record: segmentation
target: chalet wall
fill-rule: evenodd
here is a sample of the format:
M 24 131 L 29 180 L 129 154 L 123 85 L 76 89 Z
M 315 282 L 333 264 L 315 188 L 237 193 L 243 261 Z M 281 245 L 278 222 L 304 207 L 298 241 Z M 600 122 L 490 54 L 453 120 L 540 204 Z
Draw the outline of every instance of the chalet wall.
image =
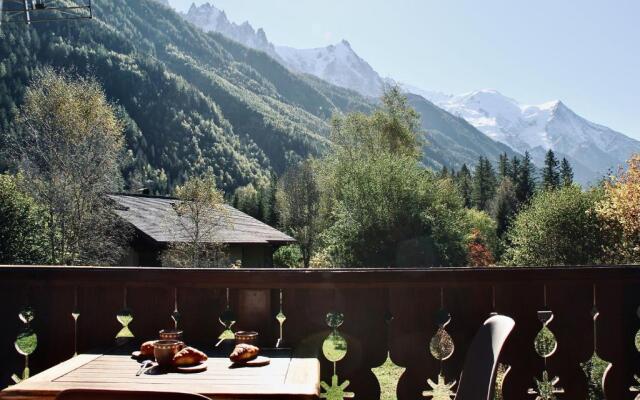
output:
M 231 244 L 228 249 L 229 257 L 231 262 L 241 261 L 242 268 L 268 268 L 273 267 L 273 253 L 276 247 L 265 244 Z M 125 256 L 121 260 L 120 265 L 125 266 L 161 267 L 160 256 L 163 248 L 156 244 L 144 242 L 136 240 L 127 248 Z

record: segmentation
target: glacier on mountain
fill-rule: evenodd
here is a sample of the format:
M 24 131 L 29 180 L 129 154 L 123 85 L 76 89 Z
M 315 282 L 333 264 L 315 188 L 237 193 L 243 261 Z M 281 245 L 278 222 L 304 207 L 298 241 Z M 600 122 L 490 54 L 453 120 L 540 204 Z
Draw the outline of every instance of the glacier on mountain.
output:
M 349 42 L 343 40 L 337 44 L 319 48 L 305 49 L 297 49 L 285 46 L 277 46 L 276 51 L 288 67 L 296 71 L 313 75 L 338 86 L 354 90 L 368 97 L 377 97 L 382 94 L 384 87 L 384 82 L 371 66 L 354 52 Z
M 550 148 L 560 157 L 565 157 L 575 165 L 577 179 L 584 183 L 592 183 L 621 166 L 634 153 L 640 152 L 640 142 L 602 125 L 591 122 L 578 115 L 559 100 L 533 105 L 522 104 L 494 90 L 486 89 L 455 96 L 443 96 L 431 97 L 432 101 L 452 114 L 462 117 L 491 138 L 506 144 L 519 153 L 530 152 L 535 162 L 541 166 L 545 154 Z

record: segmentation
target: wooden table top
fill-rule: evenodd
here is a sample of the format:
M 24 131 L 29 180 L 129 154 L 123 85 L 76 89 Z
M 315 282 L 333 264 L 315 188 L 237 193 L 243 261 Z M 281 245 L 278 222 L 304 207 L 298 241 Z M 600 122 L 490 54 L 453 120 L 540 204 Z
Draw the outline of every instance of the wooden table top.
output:
M 77 388 L 90 389 L 193 392 L 215 399 L 258 399 L 262 398 L 293 399 L 317 399 L 319 392 L 320 369 L 318 360 L 314 358 L 291 358 L 288 353 L 280 352 L 264 353 L 272 359 L 268 366 L 255 367 L 230 368 L 231 362 L 225 357 L 211 355 L 207 362 L 207 370 L 199 373 L 184 373 L 159 371 L 155 369 L 136 377 L 140 364 L 128 355 L 100 354 L 81 354 L 0 392 L 0 399 L 53 399 L 61 390 Z

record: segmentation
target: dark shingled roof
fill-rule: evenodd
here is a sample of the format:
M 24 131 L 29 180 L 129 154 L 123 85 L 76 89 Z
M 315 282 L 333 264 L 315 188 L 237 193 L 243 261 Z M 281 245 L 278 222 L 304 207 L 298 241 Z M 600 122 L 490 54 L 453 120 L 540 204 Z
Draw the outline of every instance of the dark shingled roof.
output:
M 179 226 L 176 221 L 178 217 L 172 205 L 181 201 L 173 198 L 133 195 L 112 194 L 108 196 L 117 203 L 116 212 L 119 216 L 156 241 L 163 243 L 189 241 L 187 233 L 175 228 Z M 214 235 L 212 241 L 234 244 L 248 243 L 265 244 L 284 244 L 296 242 L 293 238 L 230 206 L 225 205 L 228 223 L 224 224 Z

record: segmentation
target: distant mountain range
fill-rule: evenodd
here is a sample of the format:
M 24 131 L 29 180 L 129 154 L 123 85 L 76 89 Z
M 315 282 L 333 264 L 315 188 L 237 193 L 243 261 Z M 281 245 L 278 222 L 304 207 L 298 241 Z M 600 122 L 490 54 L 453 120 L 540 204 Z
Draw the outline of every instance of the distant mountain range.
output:
M 456 96 L 449 96 L 438 93 L 421 93 L 443 109 L 463 118 L 493 139 L 506 144 L 519 153 L 529 151 L 537 165 L 543 164 L 545 153 L 551 148 L 559 157 L 565 157 L 572 163 L 578 181 L 591 183 L 600 178 L 610 169 L 614 169 L 629 158 L 631 154 L 640 152 L 640 142 L 604 126 L 593 123 L 578 115 L 559 100 L 552 101 L 538 105 L 524 105 L 493 90 L 482 90 Z
M 357 92 L 374 103 L 383 92 L 385 85 L 394 84 L 392 80 L 384 79 L 364 60 L 358 56 L 347 41 L 321 48 L 309 49 L 299 49 L 283 46 L 277 46 L 270 42 L 261 28 L 256 30 L 247 22 L 237 24 L 229 21 L 224 11 L 208 3 L 198 6 L 192 4 L 188 11 L 181 15 L 188 21 L 208 32 L 217 32 L 248 47 L 263 51 L 293 71 L 301 74 L 312 82 L 325 82 Z M 461 118 L 456 117 L 420 96 L 410 95 L 411 105 L 420 112 L 422 127 L 425 131 L 424 164 L 439 170 L 442 166 L 458 169 L 465 163 L 469 165 L 475 164 L 481 155 L 497 160 L 499 154 L 505 152 L 512 156 L 516 154 L 512 149 L 501 143 L 495 142 Z
M 372 67 L 355 53 L 348 42 L 344 40 L 336 44 L 325 47 L 309 49 L 300 49 L 284 46 L 277 46 L 270 42 L 262 28 L 255 30 L 247 20 L 239 25 L 228 20 L 225 12 L 208 3 L 197 6 L 193 3 L 188 11 L 182 15 L 188 21 L 208 32 L 212 31 L 220 33 L 248 47 L 264 51 L 293 71 L 313 75 L 335 85 L 356 91 L 365 96 L 377 98 L 382 93 L 384 86 L 384 81 Z
M 230 21 L 224 12 L 210 3 L 205 3 L 198 6 L 192 4 L 186 13 L 180 14 L 188 21 L 206 31 L 219 33 L 250 48 L 263 51 L 291 70 L 309 78 L 315 77 L 332 84 L 358 93 L 374 103 L 383 92 L 385 85 L 394 84 L 394 81 L 384 79 L 364 60 L 358 56 L 346 40 L 326 47 L 310 49 L 300 49 L 275 45 L 269 41 L 263 29 L 255 29 L 248 21 L 238 24 Z M 469 165 L 475 164 L 481 155 L 496 160 L 501 153 L 516 154 L 511 148 L 488 137 L 461 118 L 456 117 L 420 96 L 410 95 L 410 103 L 421 114 L 421 126 L 425 131 L 424 164 L 439 170 L 442 166 L 458 169 L 465 163 Z
M 604 126 L 591 122 L 577 114 L 559 100 L 538 105 L 524 105 L 493 90 L 482 90 L 457 96 L 430 91 L 408 85 L 402 85 L 407 92 L 421 96 L 429 102 L 463 119 L 493 140 L 503 144 L 514 153 L 530 152 L 536 164 L 541 165 L 547 150 L 551 149 L 561 157 L 566 157 L 573 165 L 577 180 L 582 183 L 595 182 L 610 170 L 624 163 L 633 152 L 640 152 L 640 142 Z M 240 25 L 229 22 L 224 12 L 207 3 L 198 7 L 193 5 L 183 17 L 206 31 L 216 31 L 249 47 L 265 51 L 293 71 L 312 75 L 338 86 L 353 90 L 367 97 L 376 97 L 381 94 L 386 84 L 394 84 L 394 80 L 383 78 L 343 40 L 337 44 L 315 49 L 296 49 L 271 43 L 262 29 L 255 30 L 247 21 Z M 464 152 L 461 147 L 453 151 L 446 147 L 437 150 L 427 151 L 434 159 L 441 159 L 447 166 L 454 166 L 467 157 L 459 157 Z M 480 153 L 493 149 L 506 147 L 493 145 L 488 147 L 468 149 L 470 153 Z M 415 96 L 411 96 L 413 106 L 429 108 Z M 442 152 L 447 151 L 457 154 L 450 160 Z M 435 125 L 425 120 L 423 114 L 423 127 Z M 448 142 L 453 139 L 445 135 L 439 138 Z M 455 144 L 464 146 L 470 143 L 466 140 Z M 491 157 L 493 152 L 482 154 Z

